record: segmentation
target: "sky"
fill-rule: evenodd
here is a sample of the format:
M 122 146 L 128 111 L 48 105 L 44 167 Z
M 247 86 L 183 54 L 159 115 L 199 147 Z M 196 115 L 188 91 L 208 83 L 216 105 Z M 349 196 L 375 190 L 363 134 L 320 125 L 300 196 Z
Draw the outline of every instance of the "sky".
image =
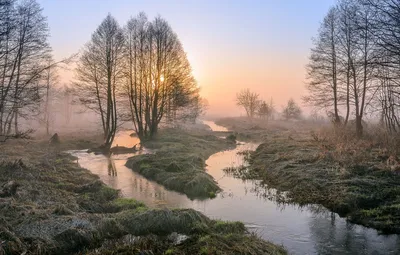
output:
M 301 105 L 301 97 L 306 94 L 305 86 L 306 78 L 305 68 L 312 45 L 312 37 L 316 36 L 320 23 L 330 7 L 334 4 L 335 0 L 196 0 L 38 0 L 48 20 L 51 35 L 49 40 L 54 52 L 55 59 L 59 60 L 72 54 L 79 52 L 108 13 L 112 14 L 122 26 L 132 17 L 143 11 L 151 18 L 160 15 L 167 20 L 180 39 L 191 63 L 194 75 L 201 89 L 201 95 L 209 101 L 208 114 L 216 116 L 235 116 L 243 113 L 235 102 L 236 93 L 243 89 L 247 88 L 260 94 L 260 98 L 268 101 L 272 98 L 278 111 L 292 97 Z M 61 73 L 61 82 L 69 84 L 73 73 Z

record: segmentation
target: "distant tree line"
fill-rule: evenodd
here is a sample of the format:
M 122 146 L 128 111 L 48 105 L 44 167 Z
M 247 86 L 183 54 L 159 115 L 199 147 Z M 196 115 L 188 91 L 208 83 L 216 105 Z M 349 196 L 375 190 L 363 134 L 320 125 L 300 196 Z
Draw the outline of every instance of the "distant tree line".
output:
M 400 128 L 399 110 L 400 104 L 400 21 L 400 2 L 391 0 L 340 0 L 329 10 L 322 23 L 312 49 L 309 64 L 307 68 L 309 79 L 307 86 L 309 94 L 303 99 L 310 105 L 327 110 L 335 126 L 346 126 L 351 118 L 355 119 L 357 136 L 363 136 L 363 119 L 367 113 L 380 116 L 382 125 L 390 132 L 398 132 Z
M 75 85 L 80 101 L 85 105 L 99 114 L 103 128 L 104 140 L 104 147 L 109 149 L 112 143 L 120 120 L 125 119 L 132 121 L 135 131 L 140 139 L 151 139 L 156 135 L 161 121 L 164 120 L 172 122 L 180 118 L 195 120 L 203 112 L 205 104 L 199 95 L 199 89 L 193 76 L 190 64 L 179 39 L 166 20 L 158 16 L 150 22 L 143 12 L 135 17 L 130 19 L 124 27 L 120 27 L 117 21 L 111 15 L 107 16 L 93 34 L 91 39 L 86 45 L 80 57 L 76 71 L 77 75 Z
M 251 118 L 258 117 L 261 119 L 268 120 L 273 119 L 276 112 L 276 110 L 271 97 L 269 104 L 264 100 L 260 100 L 260 96 L 258 93 L 252 92 L 248 89 L 243 90 L 236 94 L 236 104 L 244 109 L 247 117 Z M 300 119 L 302 112 L 300 107 L 296 103 L 293 99 L 289 99 L 286 106 L 283 107 L 282 114 L 283 118 L 287 120 L 294 119 Z

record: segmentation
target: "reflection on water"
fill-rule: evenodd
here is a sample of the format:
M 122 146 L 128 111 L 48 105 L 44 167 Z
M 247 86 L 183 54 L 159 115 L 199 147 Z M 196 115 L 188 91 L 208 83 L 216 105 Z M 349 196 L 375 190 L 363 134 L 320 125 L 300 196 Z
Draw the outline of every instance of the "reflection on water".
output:
M 215 199 L 202 201 L 192 201 L 184 195 L 168 190 L 154 182 L 148 180 L 124 166 L 126 159 L 135 154 L 113 156 L 111 163 L 105 156 L 90 154 L 80 151 L 73 152 L 79 159 L 79 164 L 100 176 L 101 180 L 112 187 L 120 190 L 125 197 L 131 197 L 143 201 L 151 207 L 193 208 L 202 212 L 211 217 L 226 220 L 236 220 L 244 222 L 251 229 L 257 232 L 260 236 L 277 244 L 283 244 L 291 254 L 400 254 L 400 241 L 398 235 L 384 236 L 379 236 L 375 230 L 348 223 L 337 215 L 316 206 L 303 208 L 293 205 L 281 205 L 263 195 L 259 181 L 244 181 L 226 175 L 221 169 L 230 166 L 236 166 L 242 164 L 242 157 L 237 155 L 239 151 L 256 149 L 257 144 L 248 143 L 240 145 L 235 149 L 214 154 L 207 161 L 207 171 L 216 179 L 223 190 Z M 118 141 L 123 137 L 133 140 L 126 131 L 123 135 L 118 134 Z M 132 145 L 136 145 L 137 141 L 131 141 Z M 145 150 L 138 153 L 149 153 Z
M 134 133 L 132 130 L 124 130 L 126 131 L 121 131 L 116 135 L 112 146 L 122 146 L 126 147 L 131 148 L 135 145 L 140 143 L 140 141 L 136 136 L 132 136 L 130 135 Z
M 202 122 L 207 125 L 214 131 L 225 132 L 229 131 L 228 129 L 222 126 L 218 125 L 212 121 L 208 121 L 204 120 Z

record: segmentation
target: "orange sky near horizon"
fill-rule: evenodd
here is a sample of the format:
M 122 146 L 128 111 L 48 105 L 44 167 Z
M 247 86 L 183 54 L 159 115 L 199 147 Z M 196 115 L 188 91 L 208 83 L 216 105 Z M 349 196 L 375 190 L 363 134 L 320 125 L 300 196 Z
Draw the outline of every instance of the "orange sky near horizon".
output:
M 307 61 L 307 55 L 297 57 L 285 56 L 272 53 L 267 56 L 238 56 L 222 63 L 218 59 L 212 60 L 202 59 L 201 56 L 194 57 L 191 61 L 194 70 L 194 74 L 201 89 L 201 93 L 202 97 L 206 98 L 210 104 L 208 114 L 212 116 L 236 116 L 246 113 L 239 107 L 235 105 L 236 94 L 242 90 L 248 88 L 252 91 L 258 93 L 261 99 L 268 102 L 272 99 L 277 110 L 280 111 L 282 107 L 288 99 L 293 98 L 301 105 L 301 98 L 306 92 L 305 88 L 306 74 L 305 65 Z M 193 58 L 189 53 L 189 59 Z M 197 61 L 201 62 L 197 65 Z
M 329 8 L 336 0 L 309 0 L 301 1 L 283 0 L 279 1 L 267 0 L 237 1 L 233 0 L 207 1 L 183 1 L 174 0 L 166 1 L 150 0 L 146 1 L 136 0 L 119 0 L 115 1 L 105 0 L 68 1 L 38 0 L 48 18 L 51 33 L 50 42 L 57 61 L 81 50 L 94 31 L 108 13 L 112 14 L 119 22 L 122 27 L 129 18 L 143 11 L 147 13 L 150 19 L 159 14 L 167 20 L 180 39 L 183 45 L 193 69 L 193 73 L 201 89 L 201 95 L 209 101 L 208 116 L 237 116 L 245 113 L 235 103 L 236 93 L 247 88 L 259 94 L 261 99 L 268 101 L 272 98 L 278 112 L 291 97 L 301 104 L 301 97 L 305 95 L 306 67 L 313 37 L 317 34 L 319 25 Z M 70 84 L 73 77 L 73 71 L 62 71 L 60 84 Z M 92 10 L 95 3 L 97 10 Z

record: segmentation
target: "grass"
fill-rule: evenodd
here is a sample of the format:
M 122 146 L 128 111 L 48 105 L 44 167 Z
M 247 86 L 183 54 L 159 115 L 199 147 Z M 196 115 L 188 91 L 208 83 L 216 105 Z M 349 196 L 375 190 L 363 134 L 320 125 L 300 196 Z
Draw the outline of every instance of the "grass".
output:
M 222 139 L 217 137 L 206 131 L 193 131 L 189 133 L 185 131 L 176 129 L 166 129 L 161 131 L 157 138 L 153 141 L 149 141 L 144 144 L 147 148 L 155 150 L 154 154 L 141 155 L 130 158 L 125 165 L 149 179 L 153 180 L 169 189 L 177 191 L 185 194 L 190 198 L 213 198 L 220 190 L 216 181 L 209 174 L 205 172 L 205 160 L 212 154 L 235 146 L 235 141 L 227 139 Z
M 374 228 L 384 233 L 400 233 L 400 181 L 399 168 L 396 159 L 393 163 L 389 162 L 391 158 L 398 158 L 377 139 L 373 140 L 373 135 L 367 133 L 364 139 L 356 139 L 354 135 L 347 130 L 342 131 L 338 130 L 324 129 L 310 132 L 310 129 L 301 130 L 292 128 L 293 129 L 267 130 L 263 135 L 263 142 L 257 149 L 247 157 L 251 167 L 225 168 L 225 172 L 244 179 L 261 179 L 264 185 L 278 190 L 275 198 L 278 202 L 293 203 L 302 205 L 313 204 L 320 204 L 343 217 L 347 217 L 351 222 Z
M 108 228 L 117 229 L 122 228 L 117 226 L 125 226 L 126 232 L 135 235 L 140 235 L 141 237 L 129 243 L 123 242 L 117 244 L 107 245 L 86 254 L 196 254 L 219 254 L 223 255 L 234 254 L 286 254 L 286 251 L 281 247 L 262 240 L 253 234 L 249 234 L 243 224 L 239 222 L 227 222 L 211 220 L 200 213 L 190 209 L 180 209 L 178 210 L 148 210 L 139 214 L 135 212 L 124 212 L 113 222 L 114 226 Z M 183 243 L 172 245 L 173 241 L 171 237 L 174 232 L 182 233 L 189 236 Z M 160 238 L 154 238 L 155 233 Z
M 254 254 L 264 254 L 262 249 L 285 251 L 281 248 L 252 236 L 240 227 L 232 227 L 241 223 L 216 223 L 197 211 L 185 209 L 169 210 L 151 210 L 139 201 L 120 197 L 119 192 L 104 185 L 97 176 L 78 166 L 74 158 L 59 151 L 63 150 L 87 148 L 84 144 L 86 139 L 74 138 L 67 140 L 61 136 L 61 143 L 56 147 L 50 146 L 46 140 L 9 140 L 5 143 L 0 143 L 0 186 L 12 180 L 19 184 L 16 195 L 0 198 L 0 254 L 166 254 L 192 254 L 184 252 L 201 249 L 197 241 L 205 239 L 207 235 L 226 236 L 230 230 L 243 240 L 247 240 L 246 245 L 259 252 Z M 226 250 L 225 254 L 230 254 L 231 249 L 225 248 L 235 241 L 228 236 L 212 245 Z M 189 238 L 177 246 L 171 238 L 174 232 L 186 234 Z M 96 144 L 92 140 L 88 147 Z M 210 245 L 210 250 L 215 249 Z

